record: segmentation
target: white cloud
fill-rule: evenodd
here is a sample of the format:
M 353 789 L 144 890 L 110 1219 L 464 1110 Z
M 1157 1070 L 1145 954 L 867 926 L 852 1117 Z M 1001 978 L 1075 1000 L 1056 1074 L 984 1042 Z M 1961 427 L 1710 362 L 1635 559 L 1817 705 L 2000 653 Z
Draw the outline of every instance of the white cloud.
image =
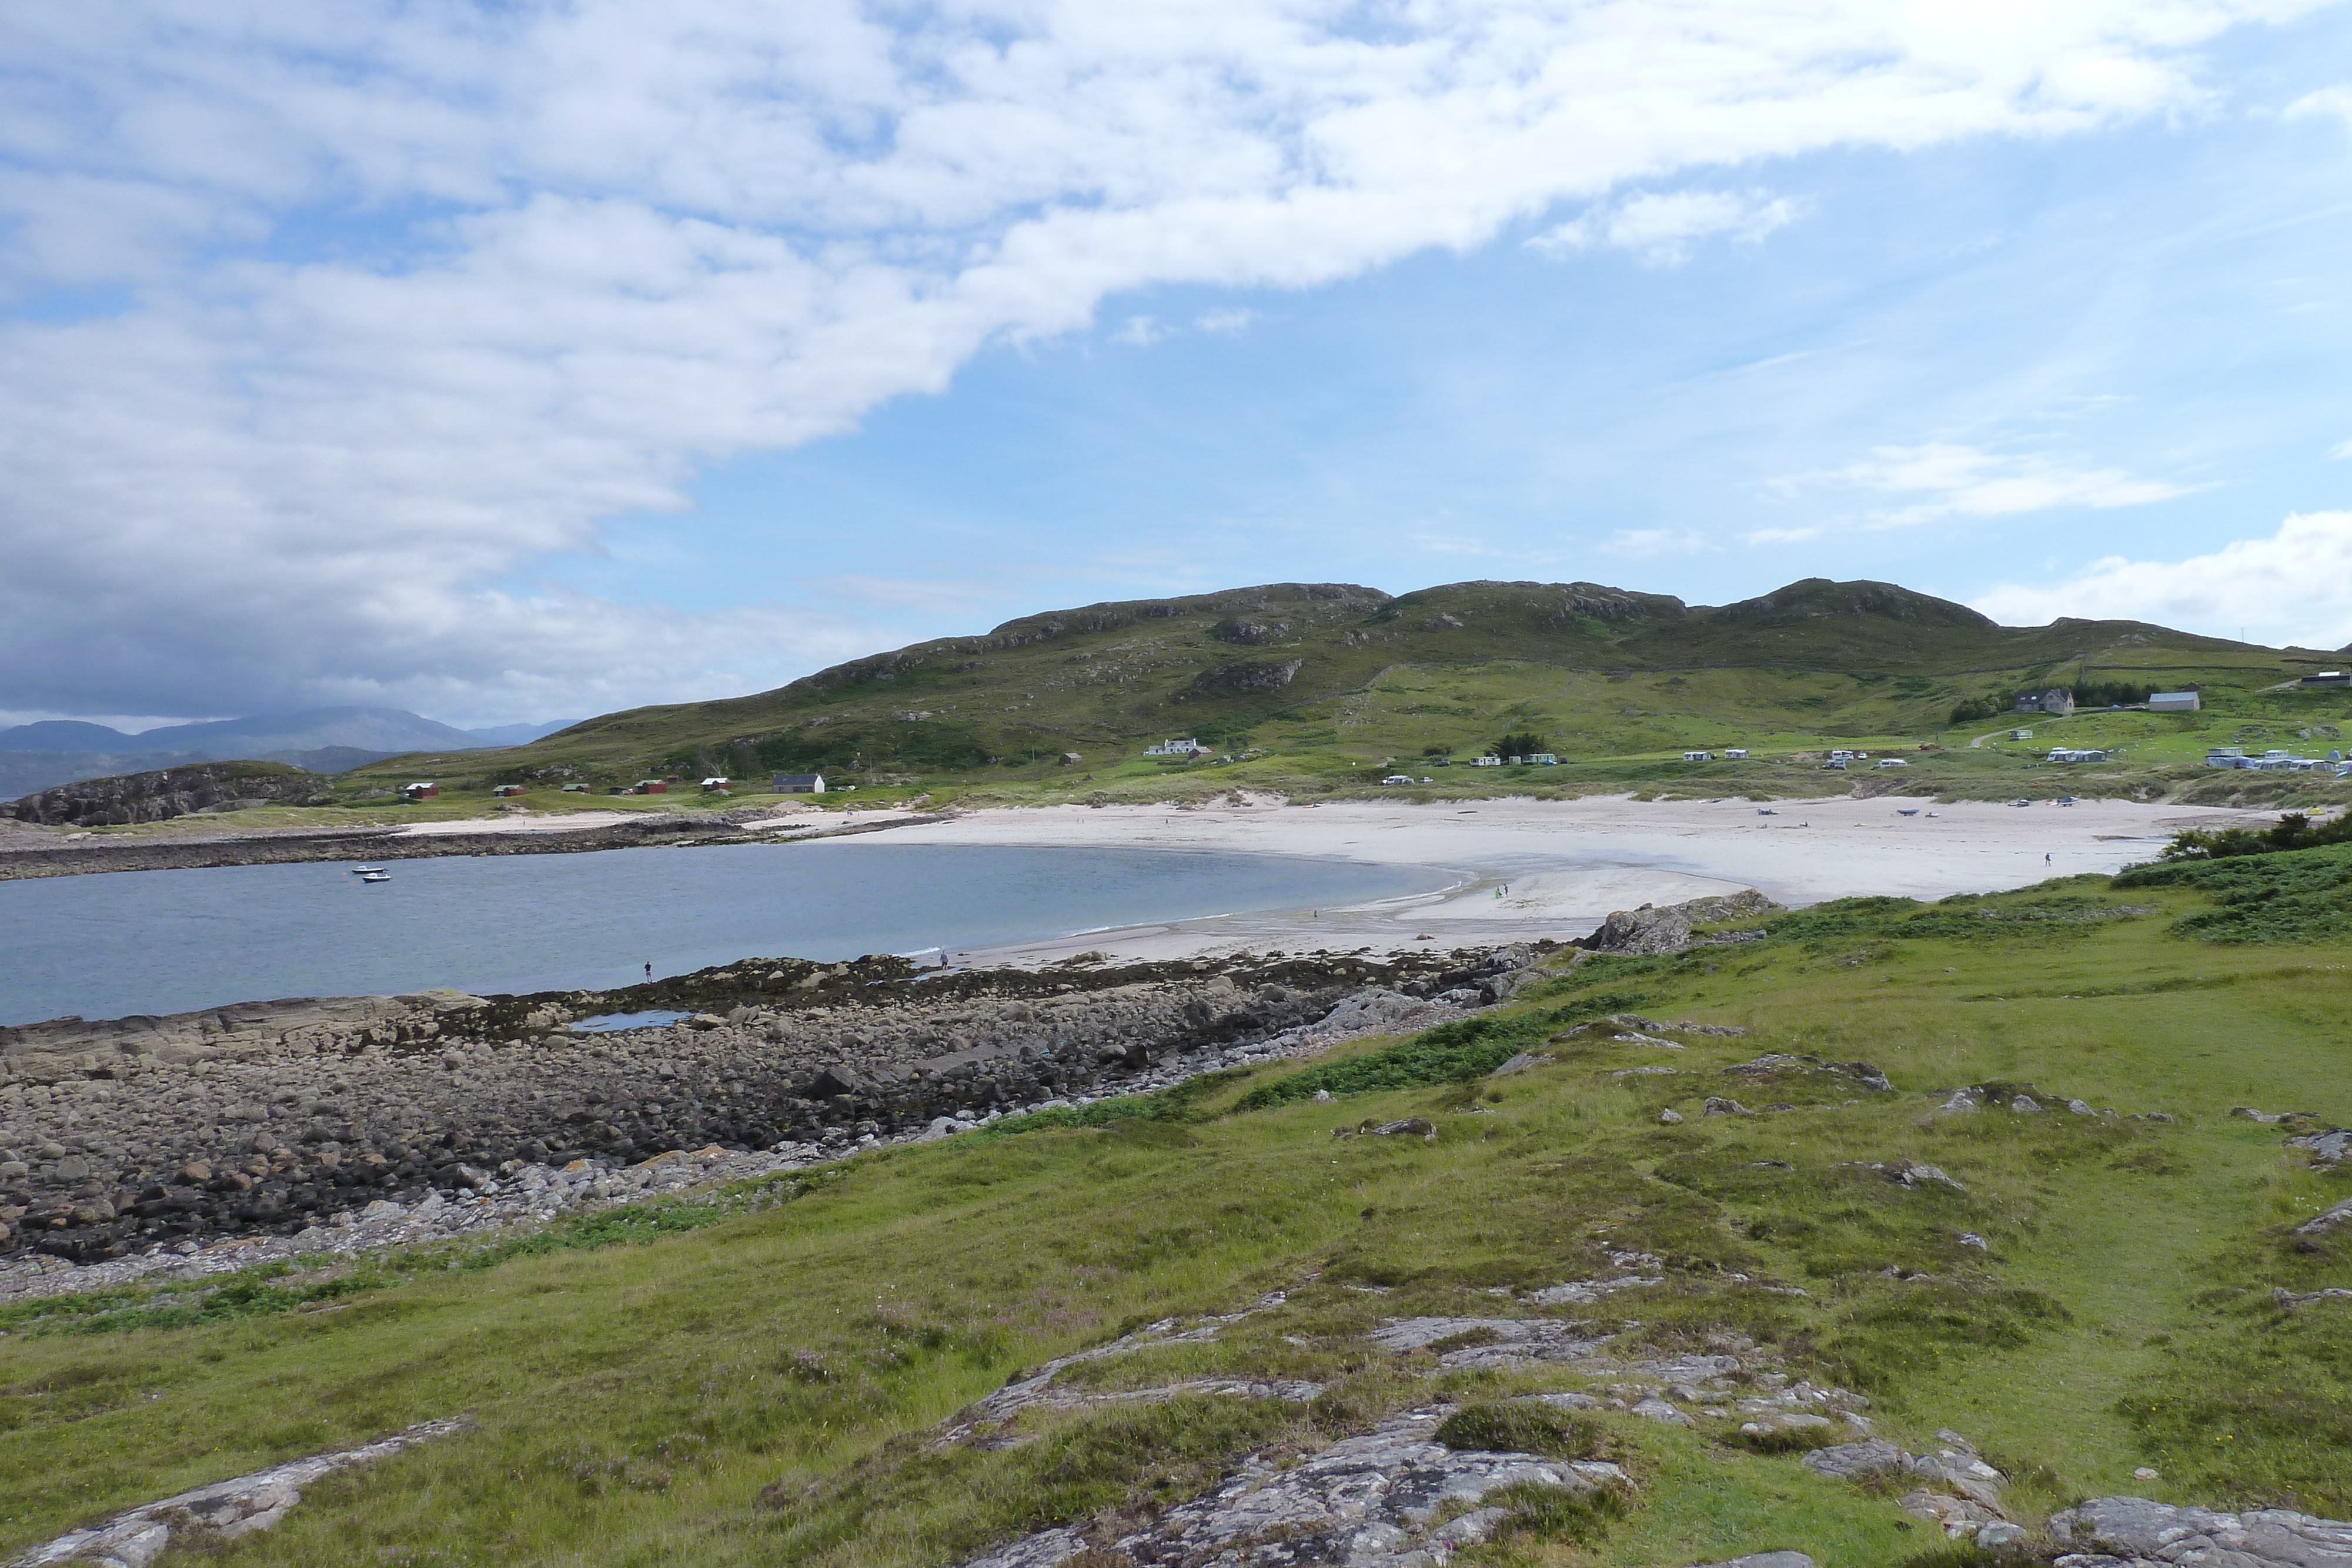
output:
M 2135 561 L 2118 555 L 2096 561 L 2070 581 L 2051 586 L 2002 585 L 1971 601 L 1977 609 L 2010 624 L 2041 624 L 2061 616 L 2144 620 L 2211 635 L 2331 649 L 2352 641 L 2352 511 L 2292 515 L 2269 538 L 2234 541 L 2215 552 L 2176 562 Z
M 1666 554 L 1690 554 L 1704 549 L 1707 541 L 1694 530 L 1662 528 L 1618 530 L 1598 548 L 1603 552 L 1622 557 L 1645 558 Z
M 1478 538 L 1467 536 L 1428 533 L 1413 535 L 1412 542 L 1423 550 L 1434 554 L 1481 557 L 1501 554 Z
M 1556 11 L 1491 0 L 1365 13 L 1342 0 L 1223 0 L 1173 9 L 1017 0 L 890 9 L 836 0 L 746 9 L 706 0 L 526 0 L 511 6 L 200 5 L 178 0 L 0 7 L 0 298 L 119 286 L 129 308 L 79 322 L 0 319 L 0 661 L 16 706 L 68 711 L 219 711 L 359 694 L 442 712 L 561 712 L 767 683 L 867 636 L 849 622 L 769 605 L 696 618 L 639 604 L 496 590 L 547 558 L 598 549 L 601 517 L 678 506 L 699 465 L 845 431 L 885 399 L 940 390 L 982 347 L 1084 329 L 1110 297 L 1151 286 L 1310 287 L 1433 247 L 1469 248 L 1568 203 L 1593 204 L 1593 239 L 1663 259 L 1704 235 L 1763 234 L 1793 211 L 1760 195 L 1610 193 L 1815 150 L 2070 133 L 2197 102 L 2193 47 L 2299 0 L 2060 0 L 1983 8 L 1600 0 Z
M 1202 312 L 1194 320 L 1194 328 L 1202 332 L 1218 335 L 1238 334 L 1257 319 L 1257 311 L 1240 308 L 1224 308 Z
M 1804 214 L 1801 203 L 1760 192 L 1688 191 L 1665 193 L 1639 193 L 1613 205 L 1596 208 L 1573 220 L 1560 224 L 1527 242 L 1531 248 L 1551 254 L 1604 246 L 1633 251 L 1651 266 L 1675 266 L 1685 260 L 1695 241 L 1722 235 L 1750 245 Z
M 1819 538 L 1824 531 L 1819 528 L 1801 527 L 1782 528 L 1761 528 L 1751 530 L 1744 536 L 1744 542 L 1752 545 L 1766 545 L 1803 542 Z
M 2332 458 L 2342 460 L 2352 460 L 2352 438 L 2347 440 L 2332 448 L 2329 455 Z
M 2065 507 L 2111 508 L 2148 504 L 2189 493 L 2192 487 L 2135 478 L 2116 469 L 2079 470 L 2040 456 L 1999 455 L 1962 444 L 1931 443 L 1916 446 L 1874 448 L 1868 459 L 1839 469 L 1776 478 L 1769 486 L 1785 497 L 1819 487 L 1858 489 L 1887 496 L 1918 496 L 1924 498 L 1874 515 L 1880 526 L 1910 526 L 1957 517 L 2000 517 Z
M 2283 112 L 2284 118 L 2291 120 L 2311 118 L 2337 119 L 2352 129 L 2352 87 L 2335 86 L 2307 94 L 2289 103 Z
M 1113 340 L 1139 347 L 1146 347 L 1161 340 L 1169 335 L 1170 329 L 1148 315 L 1130 316 L 1111 336 Z

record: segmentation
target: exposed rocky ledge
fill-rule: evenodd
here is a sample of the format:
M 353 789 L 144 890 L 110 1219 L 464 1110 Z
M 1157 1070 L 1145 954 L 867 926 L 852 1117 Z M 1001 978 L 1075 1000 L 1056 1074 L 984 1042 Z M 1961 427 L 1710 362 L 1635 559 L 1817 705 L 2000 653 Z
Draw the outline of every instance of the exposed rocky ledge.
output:
M 163 769 L 62 784 L 26 796 L 0 810 L 17 821 L 43 825 L 85 828 L 162 821 L 194 812 L 232 810 L 269 804 L 328 804 L 332 793 L 317 775 L 282 764 L 253 760 L 192 764 Z
M 470 1424 L 461 1417 L 417 1424 L 395 1435 L 356 1448 L 302 1458 L 175 1495 L 65 1535 L 10 1560 L 5 1568 L 44 1568 L 49 1564 L 79 1564 L 89 1568 L 149 1568 L 179 1536 L 185 1542 L 215 1546 L 275 1525 L 300 1500 L 302 1489 L 336 1472 L 375 1462 L 420 1443 L 463 1430 Z
M 1743 932 L 1714 936 L 1694 936 L 1693 926 L 1739 920 L 1779 911 L 1782 907 L 1755 889 L 1745 889 L 1734 894 L 1706 897 L 1662 907 L 1644 904 L 1636 910 L 1611 912 L 1598 928 L 1576 945 L 1594 952 L 1626 954 L 1675 954 L 1693 946 L 1753 940 L 1759 935 Z
M 480 998 L 454 993 L 265 1002 L 198 1013 L 90 1022 L 72 1018 L 0 1031 L 0 1253 L 29 1249 L 82 1264 L 229 1233 L 295 1234 L 387 1200 L 412 1208 L 435 1194 L 461 1204 L 522 1169 L 587 1162 L 596 1178 L 673 1150 L 820 1150 L 925 1132 L 935 1122 L 1137 1088 L 1238 1061 L 1305 1050 L 1349 1033 L 1421 1027 L 1507 996 L 1536 952 L 1522 946 L 1491 954 L 1274 956 L 1042 970 L 921 971 L 888 956 L 833 965 L 760 958 L 623 990 Z M 575 1033 L 577 1020 L 658 1009 L 681 1021 L 615 1033 Z
M 2049 1528 L 2061 1543 L 2093 1549 L 2057 1557 L 2059 1568 L 2346 1568 L 2352 1563 L 2352 1522 L 2326 1520 L 2277 1509 L 2227 1514 L 2129 1497 L 2096 1499 L 2053 1515 Z

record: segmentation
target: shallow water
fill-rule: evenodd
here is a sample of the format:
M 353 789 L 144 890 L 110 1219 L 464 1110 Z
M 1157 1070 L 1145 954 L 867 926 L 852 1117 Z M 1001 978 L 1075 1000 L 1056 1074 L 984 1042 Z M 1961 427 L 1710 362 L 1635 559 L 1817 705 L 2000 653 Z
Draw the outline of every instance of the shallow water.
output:
M 696 969 L 756 955 L 835 960 L 868 954 L 970 948 L 1223 913 L 1343 905 L 1440 889 L 1454 879 L 1422 868 L 1207 852 L 878 844 L 846 841 L 394 861 L 391 882 L 364 885 L 345 862 L 111 873 L 0 883 L 0 1025 L 75 1014 L 92 1019 L 181 1011 L 268 998 L 404 993 L 445 987 L 479 993 L 606 988 Z

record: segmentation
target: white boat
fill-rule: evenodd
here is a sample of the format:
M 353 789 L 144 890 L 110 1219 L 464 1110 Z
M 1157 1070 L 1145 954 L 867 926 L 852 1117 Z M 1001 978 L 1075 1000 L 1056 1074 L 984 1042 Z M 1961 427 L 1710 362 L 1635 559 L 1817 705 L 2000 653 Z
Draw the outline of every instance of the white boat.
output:
M 1916 808 L 1908 809 L 1903 809 L 1897 808 L 1896 814 L 1906 817 L 1917 816 L 1920 810 Z
M 351 868 L 352 873 L 363 876 L 383 873 L 385 868 L 367 865 Z
M 392 880 L 390 873 L 378 869 L 361 875 L 361 881 L 367 883 L 383 883 Z

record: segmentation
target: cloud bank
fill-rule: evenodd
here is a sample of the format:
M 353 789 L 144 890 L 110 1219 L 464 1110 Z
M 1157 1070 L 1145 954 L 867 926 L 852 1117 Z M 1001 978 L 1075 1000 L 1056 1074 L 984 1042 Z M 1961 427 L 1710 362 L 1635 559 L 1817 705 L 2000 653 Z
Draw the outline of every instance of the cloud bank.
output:
M 1872 514 L 1871 522 L 1878 527 L 1906 527 L 1954 518 L 2005 517 L 2063 507 L 2106 509 L 2150 504 L 2190 493 L 2189 486 L 2134 477 L 2116 469 L 2080 470 L 2044 456 L 2000 455 L 1962 444 L 1929 443 L 1918 446 L 1879 446 L 1865 460 L 1824 473 L 1787 476 L 1772 481 L 1772 488 L 1784 496 L 1818 488 L 1850 488 L 1892 497 L 1918 497 Z M 1749 541 L 1812 537 L 1816 530 L 1759 530 Z
M 1108 297 L 1153 285 L 1307 288 L 1433 247 L 1469 248 L 1581 204 L 1584 239 L 1664 261 L 1709 235 L 1757 237 L 1796 214 L 1769 194 L 1618 193 L 1830 147 L 1920 148 L 1970 136 L 2061 136 L 2199 101 L 2192 49 L 2235 24 L 2302 9 L 2289 0 L 2089 0 L 1907 9 L 1823 0 L 1388 5 L 1227 0 L 1160 11 L 1031 0 L 909 9 L 825 0 L 753 9 L 689 0 L 302 6 L 281 0 L 96 0 L 0 12 L 0 667 L 16 709 L 215 713 L 306 699 L 384 701 L 474 719 L 740 690 L 860 648 L 860 628 L 774 596 L 710 618 L 530 587 L 536 563 L 598 548 L 600 518 L 678 506 L 698 464 L 842 433 L 886 399 L 938 391 L 980 350 L 1087 329 Z
M 2268 538 L 2236 541 L 2213 553 L 2173 562 L 2136 561 L 2121 556 L 2105 558 L 2066 581 L 2045 585 L 2003 585 L 1972 601 L 1975 608 L 2008 624 L 2044 624 L 2059 616 L 2147 620 L 2221 637 L 2329 649 L 2352 643 L 2352 511 L 2292 515 Z

